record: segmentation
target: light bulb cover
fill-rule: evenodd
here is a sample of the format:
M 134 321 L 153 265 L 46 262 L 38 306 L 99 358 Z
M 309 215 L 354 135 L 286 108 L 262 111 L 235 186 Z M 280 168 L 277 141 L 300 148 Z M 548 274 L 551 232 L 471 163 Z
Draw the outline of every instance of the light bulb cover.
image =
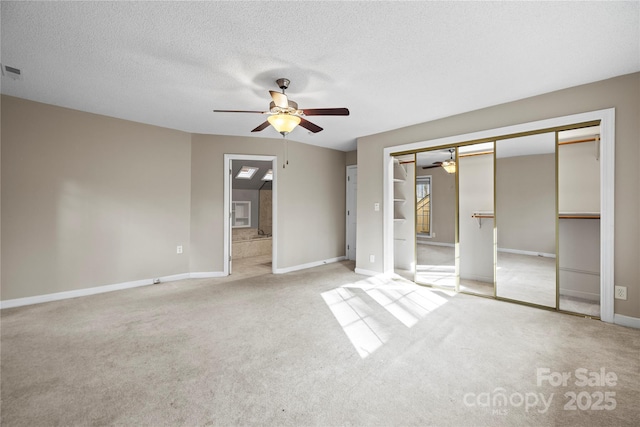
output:
M 445 169 L 446 172 L 451 174 L 456 172 L 456 162 L 453 160 L 447 160 L 443 162 L 442 162 L 441 166 Z
M 301 121 L 300 117 L 294 115 L 288 114 L 275 114 L 277 115 L 272 115 L 267 118 L 268 122 L 281 134 L 285 135 L 292 131 Z

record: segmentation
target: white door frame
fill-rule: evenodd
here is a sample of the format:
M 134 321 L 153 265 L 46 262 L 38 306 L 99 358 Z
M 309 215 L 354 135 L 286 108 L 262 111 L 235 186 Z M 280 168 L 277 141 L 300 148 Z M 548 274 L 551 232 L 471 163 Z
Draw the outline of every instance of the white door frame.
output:
M 349 192 L 350 184 L 349 177 L 351 172 L 355 172 L 357 177 L 357 165 L 347 165 L 346 168 L 346 198 L 347 196 L 346 205 L 346 212 L 345 210 L 346 224 L 345 249 L 346 259 L 356 260 L 355 256 L 352 258 L 349 257 L 349 251 L 350 243 L 349 238 L 351 230 L 349 225 L 350 215 L 357 215 L 357 186 L 356 189 L 356 200 L 353 200 L 353 204 L 356 208 L 356 212 L 349 212 L 349 202 L 353 195 Z M 357 235 L 355 233 L 356 239 L 352 243 L 355 251 L 357 250 L 356 243 L 357 239 Z
M 278 171 L 277 164 L 277 156 L 254 155 L 242 154 L 224 154 L 224 210 L 225 214 L 224 227 L 224 237 L 223 242 L 224 246 L 223 257 L 223 275 L 226 276 L 230 274 L 230 270 L 229 265 L 231 260 L 230 255 L 231 207 L 231 182 L 230 173 L 233 160 L 270 161 L 272 162 L 273 179 L 272 184 L 272 273 L 275 274 L 277 267 L 277 227 L 278 223 L 277 218 L 277 192 L 278 180 L 277 175 Z
M 614 323 L 614 206 L 615 172 L 615 108 L 601 110 L 554 118 L 458 135 L 388 147 L 383 149 L 383 268 L 385 274 L 392 274 L 394 269 L 393 220 L 393 162 L 392 153 L 422 149 L 514 134 L 534 131 L 599 120 L 601 128 L 600 185 L 601 230 L 600 235 L 600 295 L 601 321 Z

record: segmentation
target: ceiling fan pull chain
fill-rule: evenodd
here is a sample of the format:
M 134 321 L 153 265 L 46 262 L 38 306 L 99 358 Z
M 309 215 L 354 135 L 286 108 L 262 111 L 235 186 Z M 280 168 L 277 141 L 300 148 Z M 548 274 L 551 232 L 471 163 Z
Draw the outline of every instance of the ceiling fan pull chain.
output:
M 287 141 L 284 135 L 283 136 L 283 169 L 286 168 L 286 164 L 288 163 L 287 156 L 288 158 L 287 151 L 288 147 L 287 145 Z

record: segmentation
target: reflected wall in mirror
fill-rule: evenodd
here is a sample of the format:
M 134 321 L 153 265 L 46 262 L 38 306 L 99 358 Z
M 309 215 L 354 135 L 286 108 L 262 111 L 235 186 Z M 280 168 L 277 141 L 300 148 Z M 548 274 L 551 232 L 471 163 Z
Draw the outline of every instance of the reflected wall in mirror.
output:
M 459 147 L 458 175 L 459 185 L 459 282 L 460 290 L 485 295 L 494 295 L 494 273 L 495 269 L 494 260 L 494 176 L 493 157 L 494 143 L 490 142 Z
M 416 154 L 416 193 L 415 210 L 416 220 L 422 224 L 416 231 L 416 269 L 414 279 L 416 283 L 455 289 L 457 281 L 455 247 L 456 208 L 456 189 L 455 172 L 451 173 L 446 171 L 441 164 L 456 157 L 454 148 L 421 152 Z M 429 224 L 427 233 L 423 226 Z
M 558 132 L 558 194 L 559 216 L 559 308 L 563 310 L 600 317 L 600 201 L 599 126 L 591 127 Z
M 496 141 L 495 154 L 496 179 L 495 186 L 496 208 L 495 217 L 497 229 L 496 293 L 498 297 L 544 306 L 556 307 L 556 162 L 555 154 L 556 136 L 554 132 Z

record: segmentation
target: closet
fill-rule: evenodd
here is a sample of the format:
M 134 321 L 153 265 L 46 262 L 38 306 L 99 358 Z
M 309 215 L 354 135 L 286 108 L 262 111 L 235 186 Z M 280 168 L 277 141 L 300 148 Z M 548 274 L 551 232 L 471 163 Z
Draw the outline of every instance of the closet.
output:
M 394 157 L 394 264 L 396 271 L 406 276 L 412 273 L 415 283 L 545 308 L 596 317 L 600 317 L 600 127 L 597 121 L 559 128 L 497 137 L 493 140 L 463 142 Z

